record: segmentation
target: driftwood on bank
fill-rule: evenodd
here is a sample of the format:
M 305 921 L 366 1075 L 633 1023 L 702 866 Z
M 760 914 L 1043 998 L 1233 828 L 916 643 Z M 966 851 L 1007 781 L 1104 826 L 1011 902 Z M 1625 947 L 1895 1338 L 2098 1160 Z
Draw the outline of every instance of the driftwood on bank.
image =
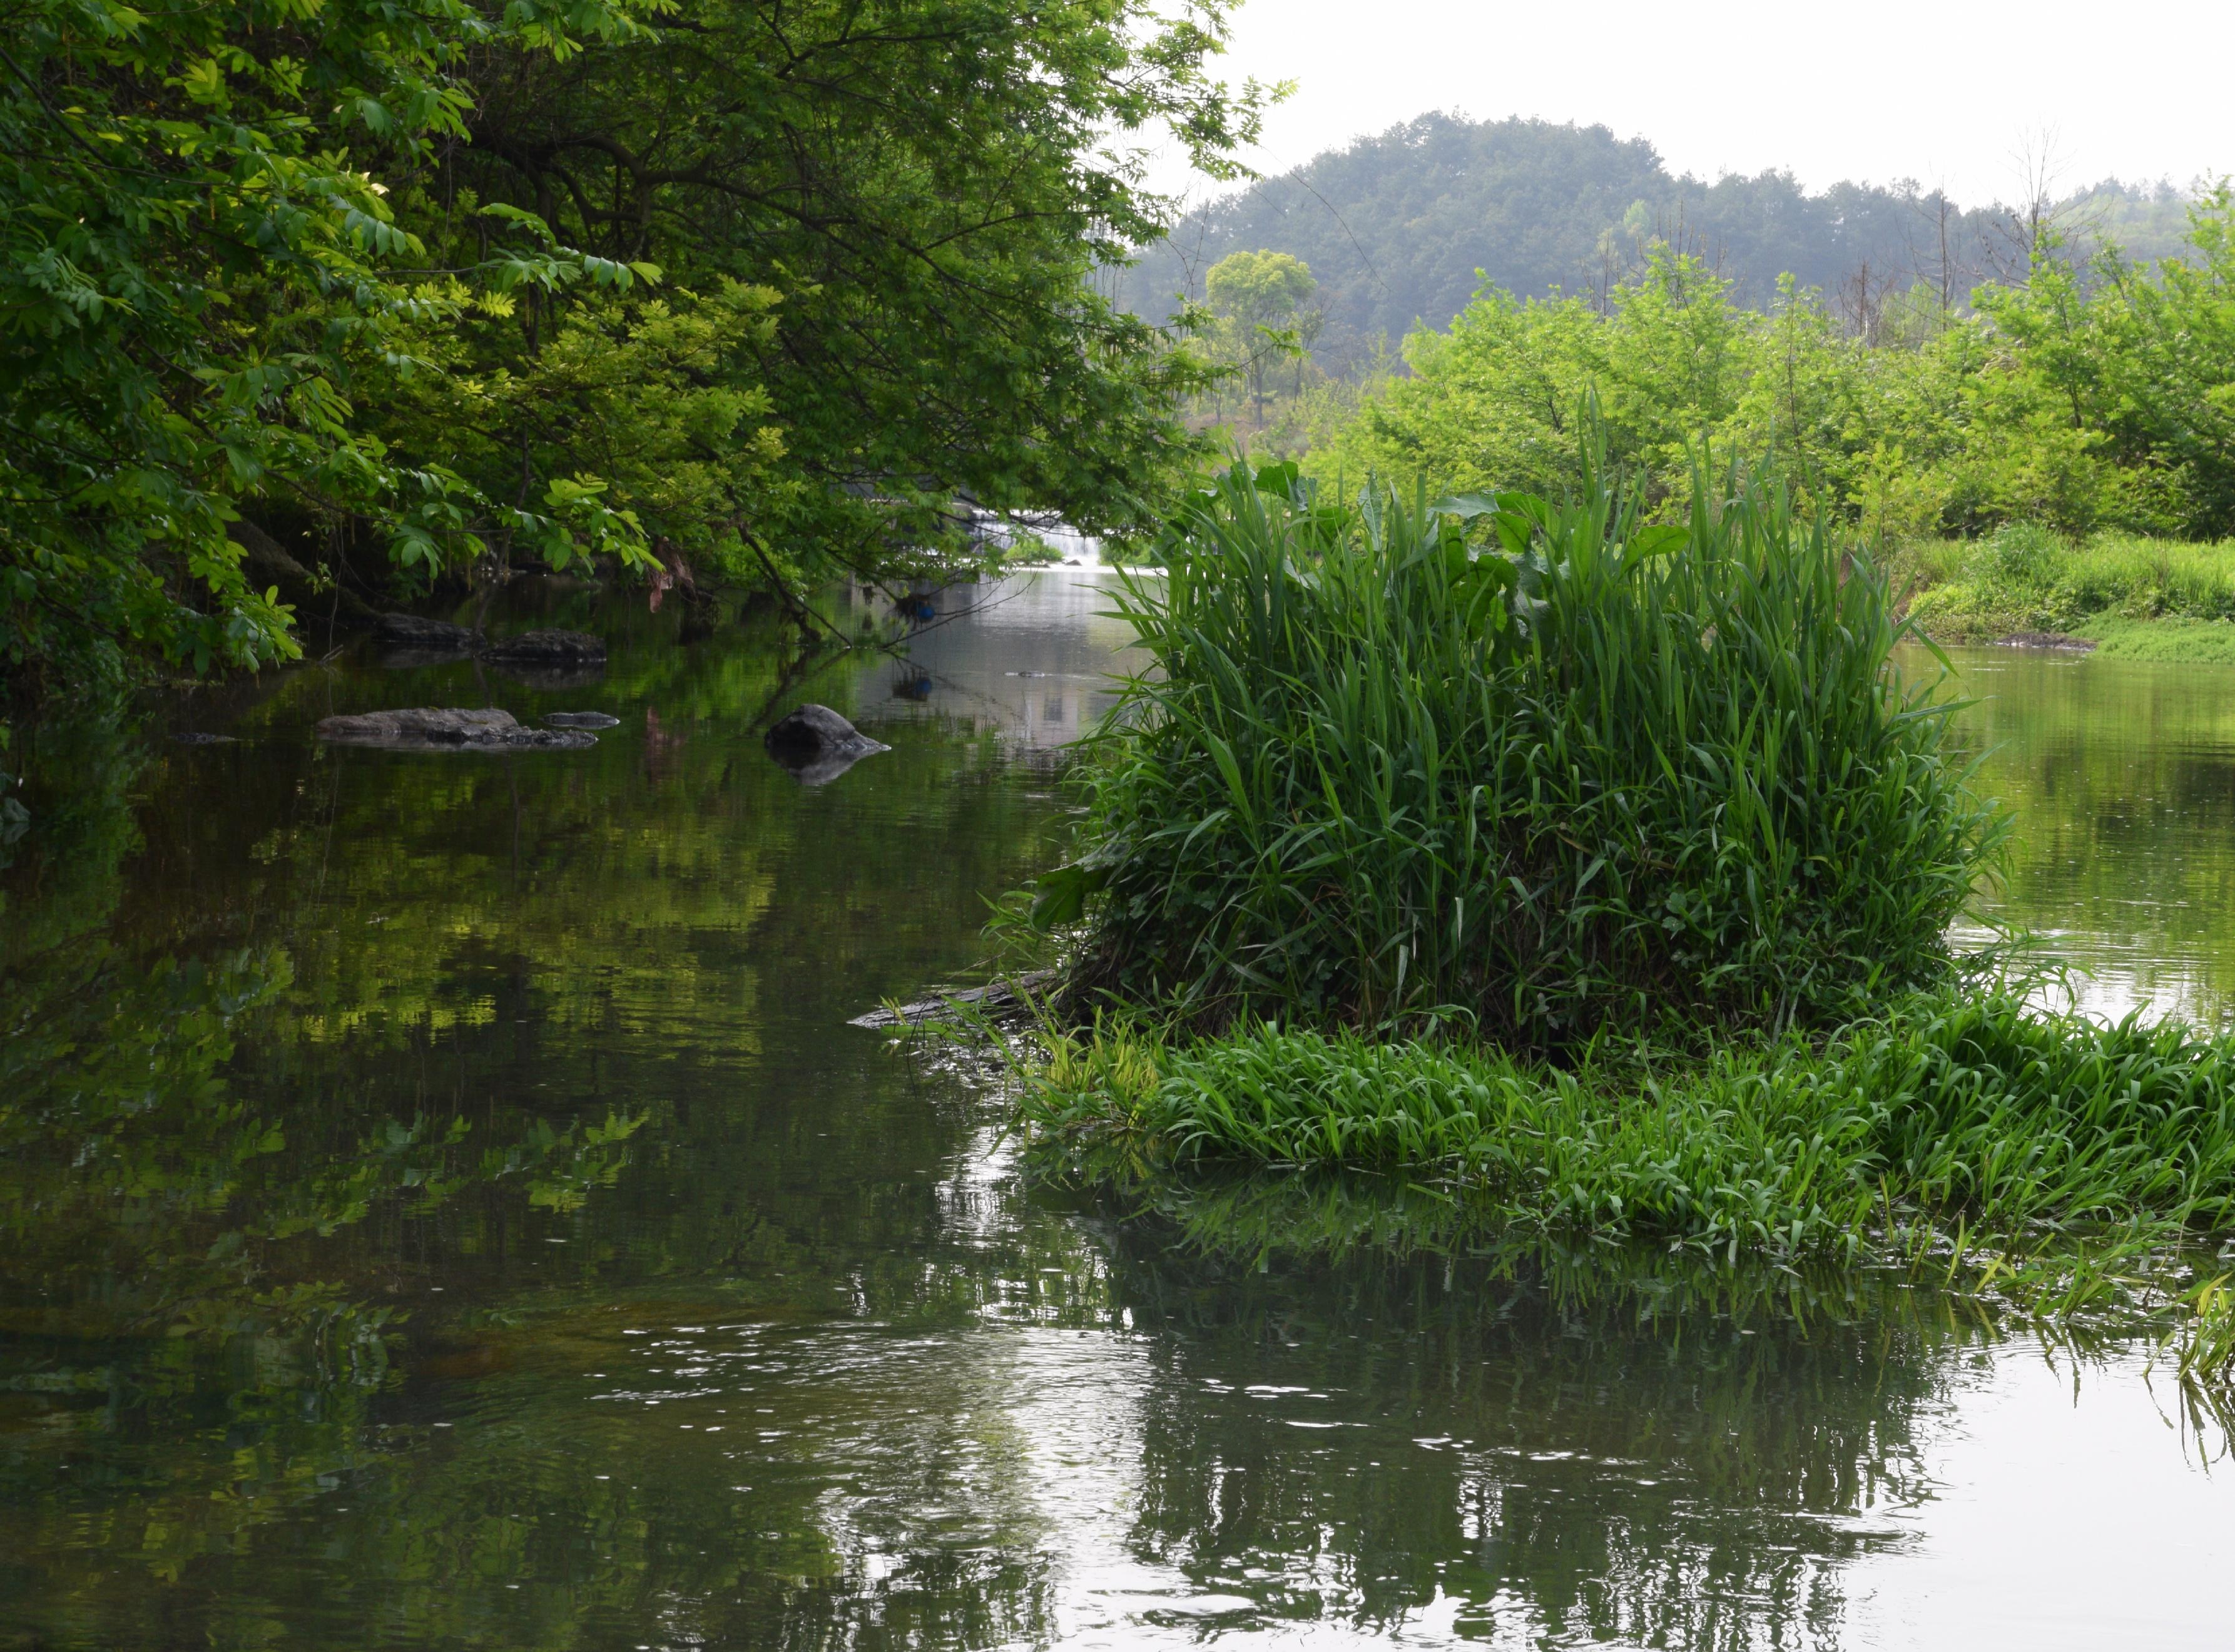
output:
M 403 750 L 497 750 L 533 749 L 579 750 L 597 744 L 596 735 L 578 728 L 533 728 L 519 724 L 509 711 L 490 709 L 411 708 L 328 717 L 318 724 L 318 738 L 331 743 Z
M 1059 971 L 1049 968 L 1025 972 L 976 988 L 935 988 L 928 997 L 895 1006 L 885 1007 L 851 1019 L 848 1025 L 875 1029 L 914 1026 L 954 1018 L 958 1011 L 966 1008 L 986 1013 L 1020 1008 L 1057 982 Z

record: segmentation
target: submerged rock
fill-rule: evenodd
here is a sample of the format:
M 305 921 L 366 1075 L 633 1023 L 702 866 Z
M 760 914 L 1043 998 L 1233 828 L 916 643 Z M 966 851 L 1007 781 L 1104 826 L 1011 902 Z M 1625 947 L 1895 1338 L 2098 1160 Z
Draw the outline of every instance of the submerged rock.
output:
M 479 640 L 475 633 L 468 626 L 401 612 L 384 613 L 378 616 L 378 631 L 382 641 L 399 647 L 438 656 L 463 654 L 471 651 Z
M 320 738 L 334 743 L 408 750 L 462 749 L 480 750 L 534 749 L 580 749 L 596 744 L 595 735 L 576 729 L 536 729 L 521 725 L 509 712 L 495 709 L 416 708 L 328 717 L 317 726 Z
M 891 750 L 888 746 L 863 735 L 842 716 L 826 706 L 811 703 L 798 707 L 777 723 L 768 732 L 764 742 L 771 757 L 806 785 L 823 784 L 837 777 L 863 757 Z
M 603 665 L 607 656 L 604 640 L 589 633 L 558 629 L 537 629 L 511 636 L 488 639 L 481 647 L 482 657 L 494 662 L 544 665 Z
M 606 667 L 603 660 L 553 665 L 495 659 L 488 661 L 490 668 L 509 680 L 540 692 L 557 693 L 585 689 L 601 684 Z
M 377 626 L 383 649 L 379 663 L 390 669 L 446 665 L 475 656 L 516 680 L 540 689 L 561 690 L 595 682 L 601 677 L 608 658 L 606 644 L 597 635 L 550 627 L 490 639 L 463 625 L 397 612 L 378 615 Z
M 547 725 L 554 728 L 601 730 L 618 726 L 621 719 L 610 714 L 600 711 L 553 711 L 545 713 L 541 719 Z
M 556 629 L 541 629 L 488 640 L 481 649 L 481 658 L 494 668 L 522 685 L 547 692 L 557 692 L 584 687 L 601 680 L 606 663 L 606 646 L 600 638 L 587 633 Z

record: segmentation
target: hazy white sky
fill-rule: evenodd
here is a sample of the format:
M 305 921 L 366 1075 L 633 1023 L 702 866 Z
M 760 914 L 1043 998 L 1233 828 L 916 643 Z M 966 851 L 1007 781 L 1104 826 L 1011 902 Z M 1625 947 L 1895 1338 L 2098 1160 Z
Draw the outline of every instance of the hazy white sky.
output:
M 1940 183 L 1965 205 L 2016 194 L 2017 152 L 2044 127 L 2052 128 L 2067 187 L 2114 175 L 2135 181 L 2235 171 L 2235 0 L 2173 0 L 2079 5 L 2066 0 L 1868 0 L 1865 3 L 1801 5 L 1749 0 L 1508 3 L 1448 0 L 1246 0 L 1222 75 L 1299 82 L 1297 94 L 1272 115 L 1255 166 L 1268 174 L 1430 109 L 1458 110 L 1477 119 L 1521 115 L 1607 127 L 1653 142 L 1672 170 L 1705 176 L 1788 167 L 1812 189 L 1845 178 Z M 1158 170 L 1160 187 L 1178 187 L 1187 174 L 1170 165 Z

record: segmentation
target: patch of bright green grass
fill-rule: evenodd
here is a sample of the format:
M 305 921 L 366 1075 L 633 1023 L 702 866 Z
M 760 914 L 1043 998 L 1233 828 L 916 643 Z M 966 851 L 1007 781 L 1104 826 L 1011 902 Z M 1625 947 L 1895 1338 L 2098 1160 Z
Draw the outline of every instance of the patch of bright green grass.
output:
M 1568 1071 L 1478 1048 L 1250 1026 L 1225 1036 L 1166 1044 L 1124 1030 L 1050 1039 L 1048 1060 L 1028 1077 L 1021 1111 L 1036 1136 L 1068 1146 L 1119 1145 L 1141 1170 L 1170 1171 L 1209 1163 L 1439 1170 L 1454 1179 L 1475 1210 L 1499 1223 L 1582 1237 L 1646 1239 L 1685 1249 L 1861 1259 L 1900 1211 L 2007 1235 L 2037 1227 L 2161 1221 L 2199 1230 L 2235 1230 L 2235 1036 L 2206 1037 L 2178 1024 L 2104 1026 L 2083 1017 L 2042 1014 L 2007 996 L 1970 1001 L 1923 997 L 1816 1046 L 1798 1038 L 1725 1047 L 1695 1059 L 1603 1046 Z
M 2171 619 L 2150 620 L 2099 616 L 2077 624 L 2071 633 L 2098 642 L 2096 652 L 2104 657 L 2182 664 L 2235 665 L 2235 622 Z
M 1216 1037 L 1169 1039 L 1122 1023 L 1043 1035 L 1045 1060 L 1025 1068 L 1019 1112 L 1037 1162 L 1141 1196 L 1202 1242 L 1266 1251 L 1313 1247 L 1590 1248 L 1689 1257 L 1711 1265 L 1877 1266 L 2057 1322 L 2142 1311 L 2179 1344 L 2183 1371 L 2222 1381 L 2235 1374 L 2235 1295 L 2209 1244 L 2235 1229 L 2235 1035 L 2206 1036 L 2179 1024 L 2105 1026 L 1992 993 L 1977 1000 L 1924 995 L 1818 1045 L 1798 1037 L 1723 1046 L 1704 1057 L 1601 1043 L 1569 1070 L 1483 1048 L 1248 1026 Z

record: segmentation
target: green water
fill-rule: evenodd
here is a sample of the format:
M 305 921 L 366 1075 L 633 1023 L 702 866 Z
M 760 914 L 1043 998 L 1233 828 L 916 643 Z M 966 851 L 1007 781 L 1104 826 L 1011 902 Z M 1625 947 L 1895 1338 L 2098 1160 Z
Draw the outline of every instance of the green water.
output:
M 2009 916 L 2042 934 L 2083 973 L 2073 984 L 2083 1005 L 2114 1016 L 2138 1006 L 2219 1026 L 2235 1018 L 2235 666 L 2170 665 L 1977 648 L 1955 652 L 1965 692 L 1979 702 L 1963 720 L 1967 738 L 1987 756 L 1984 785 L 2015 810 L 2021 828 L 2012 875 L 1998 905 Z
M 368 655 L 161 706 L 150 728 L 50 724 L 32 749 L 43 835 L 4 884 L 0 1073 L 0 1648 L 757 1648 L 1416 1644 L 1720 1648 L 2223 1646 L 2235 1497 L 2220 1436 L 2136 1347 L 2059 1351 L 1912 1294 L 1834 1281 L 1797 1288 L 1799 1318 L 1743 1280 L 1711 1296 L 1512 1275 L 1491 1261 L 1209 1257 L 1023 1181 L 987 1086 L 955 1061 L 905 1059 L 847 1019 L 968 965 L 988 896 L 1049 862 L 1063 823 L 1055 751 L 1099 713 L 1125 640 L 1084 574 L 1061 570 L 989 591 L 891 655 L 803 668 L 754 626 L 707 633 L 557 595 L 534 618 L 593 624 L 615 646 L 600 680 L 538 687 L 457 665 L 389 670 Z M 2235 673 L 1978 656 L 1990 782 L 2026 809 L 2026 839 L 2005 901 L 2094 968 L 2089 1002 L 2173 1004 L 2215 1016 L 2235 985 Z M 412 754 L 320 748 L 316 718 L 386 704 L 610 710 L 624 720 L 588 752 Z M 766 717 L 805 698 L 841 708 L 894 747 L 823 787 L 802 787 L 761 751 Z

